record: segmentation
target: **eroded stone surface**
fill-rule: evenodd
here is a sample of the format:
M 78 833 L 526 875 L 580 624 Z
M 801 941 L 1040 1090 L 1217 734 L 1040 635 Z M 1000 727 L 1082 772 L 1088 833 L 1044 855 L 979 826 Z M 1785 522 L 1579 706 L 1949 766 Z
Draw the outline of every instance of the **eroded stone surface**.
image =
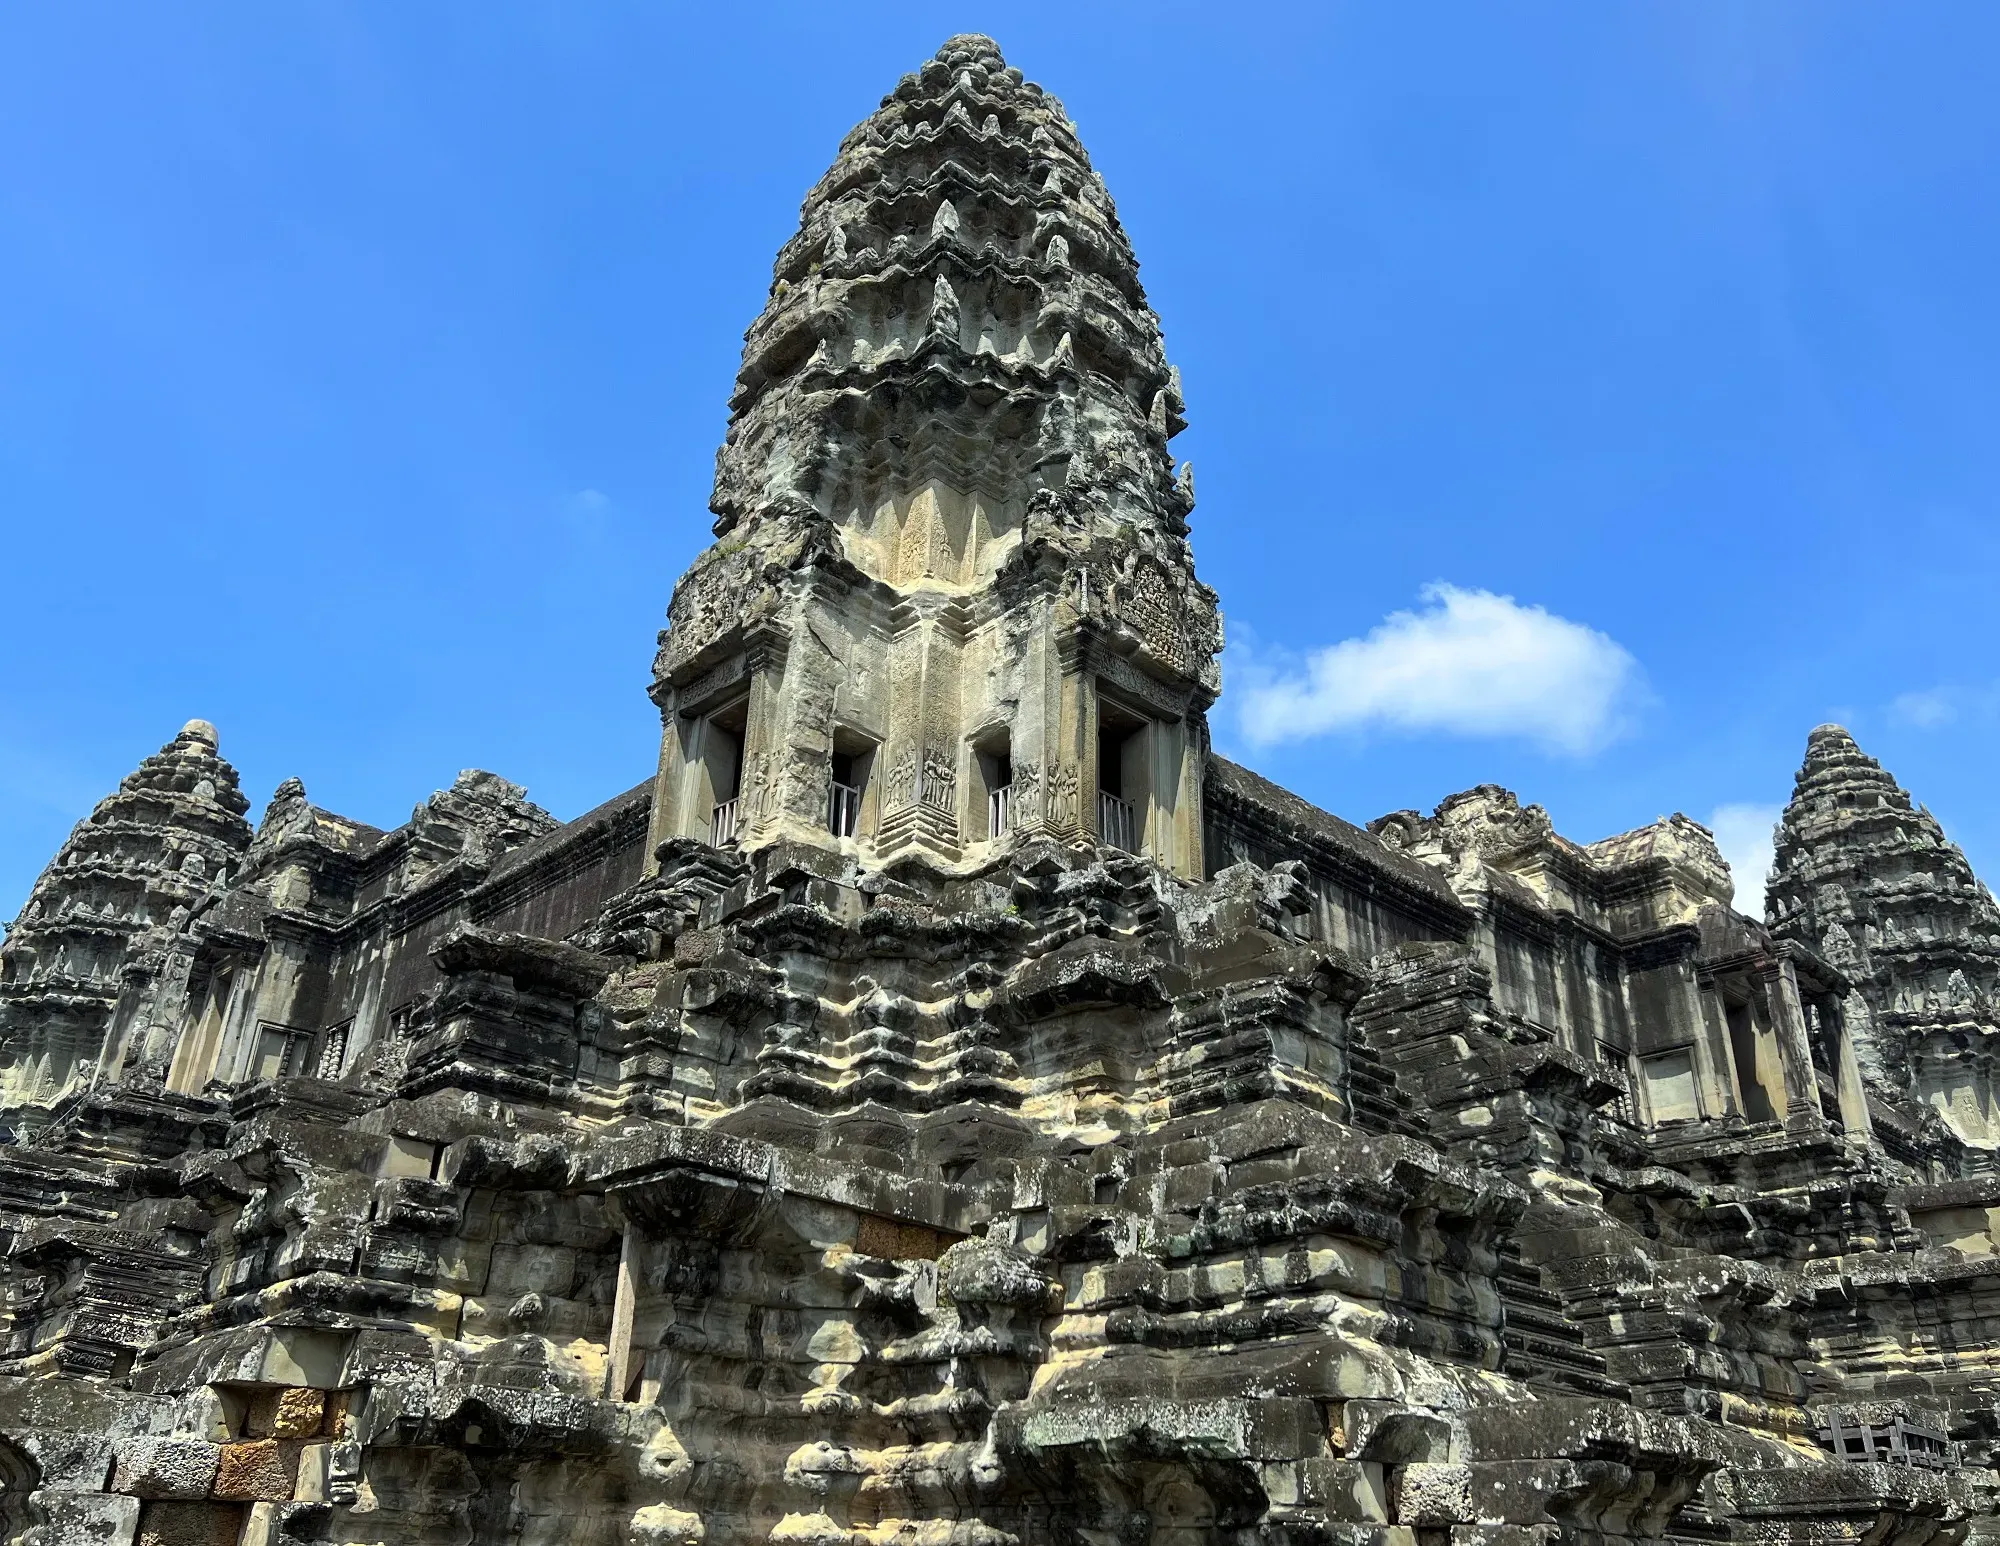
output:
M 1815 732 L 1783 837 L 1770 927 L 1738 914 L 1713 838 L 1684 816 L 1584 846 L 1495 785 L 1355 828 L 1208 752 L 1220 620 L 1187 546 L 1193 480 L 1166 453 L 1186 410 L 1110 200 L 1060 107 L 980 38 L 959 37 L 883 101 L 812 193 L 746 346 L 714 492 L 717 541 L 676 588 L 654 672 L 664 748 L 656 776 L 566 825 L 495 775 L 469 772 L 388 833 L 333 815 L 286 782 L 253 837 L 212 727 L 192 724 L 77 830 L 8 941 L 0 1015 L 14 1143 L 0 1152 L 7 1342 L 0 1374 L 0 1539 L 54 1542 L 715 1543 L 1337 1542 L 1366 1546 L 1641 1540 L 1947 1543 L 1992 1526 L 2000 1196 L 1950 1071 L 1983 1058 L 1990 902 L 1938 831 L 1842 734 Z

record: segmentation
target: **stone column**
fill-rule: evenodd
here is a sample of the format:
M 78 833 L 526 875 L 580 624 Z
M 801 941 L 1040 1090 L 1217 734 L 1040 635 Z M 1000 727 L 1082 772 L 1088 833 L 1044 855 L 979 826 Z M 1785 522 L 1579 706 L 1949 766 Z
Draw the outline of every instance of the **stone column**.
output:
M 1730 1046 L 1729 1030 L 1719 991 L 1712 983 L 1699 983 L 1690 969 L 1684 966 L 1679 969 L 1686 974 L 1687 989 L 1693 998 L 1694 1023 L 1700 1028 L 1692 1044 L 1697 1083 L 1697 1096 L 1703 1118 L 1724 1114 L 1722 1108 L 1742 1116 L 1748 1108 L 1735 1072 L 1735 1065 Z
M 1047 773 L 1057 756 L 1062 734 L 1063 683 L 1054 636 L 1054 604 L 1052 598 L 1040 595 L 1029 603 L 1031 615 L 1022 630 L 1023 646 L 1019 667 L 1017 708 L 1010 735 L 1013 768 L 1014 834 L 1022 839 L 1050 833 Z
M 746 718 L 742 739 L 742 767 L 737 789 L 739 846 L 772 834 L 781 814 L 781 779 L 785 766 L 784 723 L 789 636 L 778 628 L 761 628 L 746 642 L 745 661 L 747 683 Z
M 1771 1016 L 1771 1031 L 1775 1040 L 1787 1105 L 1786 1124 L 1793 1128 L 1825 1125 L 1795 969 L 1788 959 L 1765 966 L 1760 973 L 1764 1001 Z
M 957 745 L 960 735 L 955 642 L 950 636 L 951 597 L 939 592 L 921 591 L 909 596 L 898 610 L 896 634 L 891 644 L 891 703 L 884 757 L 880 846 L 886 852 L 916 846 L 948 859 L 957 857 L 960 828 L 958 810 Z
M 186 1065 L 187 1084 L 174 1086 L 197 1094 L 213 1078 L 232 1082 L 239 1078 L 237 1062 L 247 1064 L 253 1052 L 244 1043 L 253 1042 L 257 1018 L 255 1012 L 270 951 L 240 965 L 232 977 L 227 990 L 215 1006 L 216 1013 L 212 1022 L 205 1019 L 200 1038 Z
M 677 713 L 670 701 L 662 710 L 661 749 L 655 772 L 652 807 L 642 872 L 649 877 L 659 872 L 658 850 L 663 843 L 681 834 L 685 823 L 684 813 L 681 809 L 684 768 L 682 738 L 676 721 Z
M 1060 602 L 1052 608 L 1048 666 L 1052 715 L 1046 727 L 1044 762 L 1041 771 L 1043 802 L 1042 830 L 1049 836 L 1071 842 L 1094 829 L 1095 814 L 1088 802 L 1095 802 L 1095 698 L 1084 672 L 1075 615 Z
M 1155 721 L 1152 790 L 1144 847 L 1169 872 L 1195 879 L 1199 874 L 1199 783 L 1192 770 L 1199 760 L 1191 754 L 1194 733 L 1187 719 Z
M 639 1255 L 643 1245 L 637 1224 L 627 1221 L 624 1227 L 615 1283 L 614 1300 L 608 1342 L 608 1378 L 607 1399 L 617 1402 L 626 1401 L 632 1374 L 632 1348 L 638 1280 Z
M 1867 1106 L 1866 1095 L 1852 1041 L 1843 1018 L 1838 997 L 1830 993 L 1816 996 L 1814 1008 L 1828 1029 L 1828 1043 L 1834 1054 L 1841 1120 L 1850 1139 L 1875 1148 L 1876 1143 Z
M 177 1093 L 198 1094 L 205 1084 L 213 1067 L 228 1006 L 225 992 L 218 991 L 211 970 L 210 980 L 202 986 L 199 998 L 190 995 L 187 1017 L 182 1026 L 178 1043 L 172 1052 L 166 1082 L 166 1090 Z

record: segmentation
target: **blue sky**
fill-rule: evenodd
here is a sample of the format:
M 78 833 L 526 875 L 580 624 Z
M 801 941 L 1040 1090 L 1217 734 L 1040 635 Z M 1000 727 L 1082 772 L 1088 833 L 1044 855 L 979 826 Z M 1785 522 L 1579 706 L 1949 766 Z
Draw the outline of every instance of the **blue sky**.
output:
M 672 581 L 707 538 L 706 494 L 740 344 L 801 201 L 849 127 L 950 32 L 981 29 L 1067 105 L 1119 205 L 1187 387 L 1198 562 L 1222 596 L 1233 642 L 1217 744 L 1357 821 L 1493 780 L 1547 805 L 1562 832 L 1588 841 L 1678 809 L 1752 836 L 1785 799 L 1810 726 L 1837 717 L 1937 813 L 1987 875 L 2000 875 L 2000 829 L 1987 770 L 2000 746 L 2000 667 L 1989 644 L 2000 484 L 2000 210 L 1994 198 L 2000 10 L 1987 3 L 1068 5 L 338 5 L 70 3 L 0 12 L 0 917 L 12 913 L 72 822 L 190 716 L 214 719 L 256 805 L 295 773 L 318 803 L 385 826 L 468 765 L 500 771 L 567 818 L 646 775 L 658 730 L 643 684 Z

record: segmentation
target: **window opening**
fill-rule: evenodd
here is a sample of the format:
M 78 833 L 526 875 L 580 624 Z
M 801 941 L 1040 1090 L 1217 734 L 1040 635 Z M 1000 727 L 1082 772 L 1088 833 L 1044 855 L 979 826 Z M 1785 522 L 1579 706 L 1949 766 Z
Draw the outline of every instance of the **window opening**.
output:
M 836 838 L 853 839 L 861 834 L 870 779 L 875 757 L 875 743 L 843 728 L 834 732 L 829 765 L 829 793 L 826 819 L 828 831 Z
M 306 1068 L 312 1037 L 303 1029 L 268 1023 L 260 1026 L 255 1051 L 255 1059 L 249 1075 L 253 1082 L 301 1075 Z
M 708 839 L 714 847 L 732 846 L 738 839 L 742 823 L 741 784 L 744 765 L 744 742 L 747 729 L 747 701 L 740 700 L 708 715 L 701 725 L 700 769 L 709 793 Z
M 1100 698 L 1097 757 L 1098 813 L 1098 836 L 1105 844 L 1136 853 L 1140 847 L 1140 816 L 1138 779 L 1127 776 L 1137 756 L 1143 749 L 1144 721 Z
M 1672 1122 L 1694 1121 L 1701 1117 L 1691 1050 L 1683 1048 L 1645 1057 L 1641 1061 L 1650 1120 L 1655 1125 Z
M 979 746 L 975 754 L 986 803 L 986 835 L 989 840 L 997 840 L 1013 829 L 1013 774 L 1010 739 L 1003 733 Z
M 828 816 L 828 828 L 833 837 L 854 838 L 858 832 L 861 798 L 861 788 L 855 768 L 856 758 L 851 754 L 835 752 L 831 760 L 831 781 Z
M 343 1072 L 352 1024 L 351 1020 L 328 1029 L 324 1034 L 315 1072 L 316 1078 L 329 1081 L 338 1080 Z
M 1614 1069 L 1620 1077 L 1620 1089 L 1607 1108 L 1618 1120 L 1629 1125 L 1634 1124 L 1634 1105 L 1631 1087 L 1631 1062 L 1628 1050 L 1599 1039 L 1595 1044 L 1598 1060 Z

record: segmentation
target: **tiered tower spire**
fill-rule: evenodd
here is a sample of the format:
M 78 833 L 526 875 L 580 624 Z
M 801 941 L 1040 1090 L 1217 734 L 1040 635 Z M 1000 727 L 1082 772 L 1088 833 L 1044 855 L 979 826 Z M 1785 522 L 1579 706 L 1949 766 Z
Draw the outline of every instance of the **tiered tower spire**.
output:
M 236 770 L 220 756 L 215 727 L 197 719 L 136 770 L 79 825 L 41 876 L 0 952 L 0 1052 L 9 1060 L 0 1078 L 0 1106 L 17 1125 L 30 1123 L 65 1094 L 91 1082 L 108 1050 L 105 1040 L 129 969 L 156 970 L 203 900 L 229 881 L 251 839 Z
M 916 846 L 947 862 L 1028 832 L 1145 850 L 1184 875 L 1198 871 L 1200 770 L 1220 638 L 1214 595 L 1196 580 L 1186 534 L 1193 479 L 1168 456 L 1185 408 L 1112 202 L 1059 102 L 1007 65 L 990 39 L 957 36 L 849 136 L 778 258 L 769 303 L 748 334 L 712 500 L 718 540 L 676 588 L 652 689 L 667 721 L 657 837 L 719 837 L 755 846 L 783 834 L 851 848 L 864 863 Z
M 2000 908 L 1938 822 L 1837 724 L 1813 729 L 1794 792 L 1778 828 L 1768 907 L 1774 931 L 1816 950 L 1856 986 L 1845 1008 L 1863 1077 L 1874 1091 L 1891 1098 L 1917 1097 L 1937 1107 L 1961 1136 L 1976 1142 L 2000 1141 L 2000 1111 L 1996 1106 L 1996 1057 L 2000 1057 Z

